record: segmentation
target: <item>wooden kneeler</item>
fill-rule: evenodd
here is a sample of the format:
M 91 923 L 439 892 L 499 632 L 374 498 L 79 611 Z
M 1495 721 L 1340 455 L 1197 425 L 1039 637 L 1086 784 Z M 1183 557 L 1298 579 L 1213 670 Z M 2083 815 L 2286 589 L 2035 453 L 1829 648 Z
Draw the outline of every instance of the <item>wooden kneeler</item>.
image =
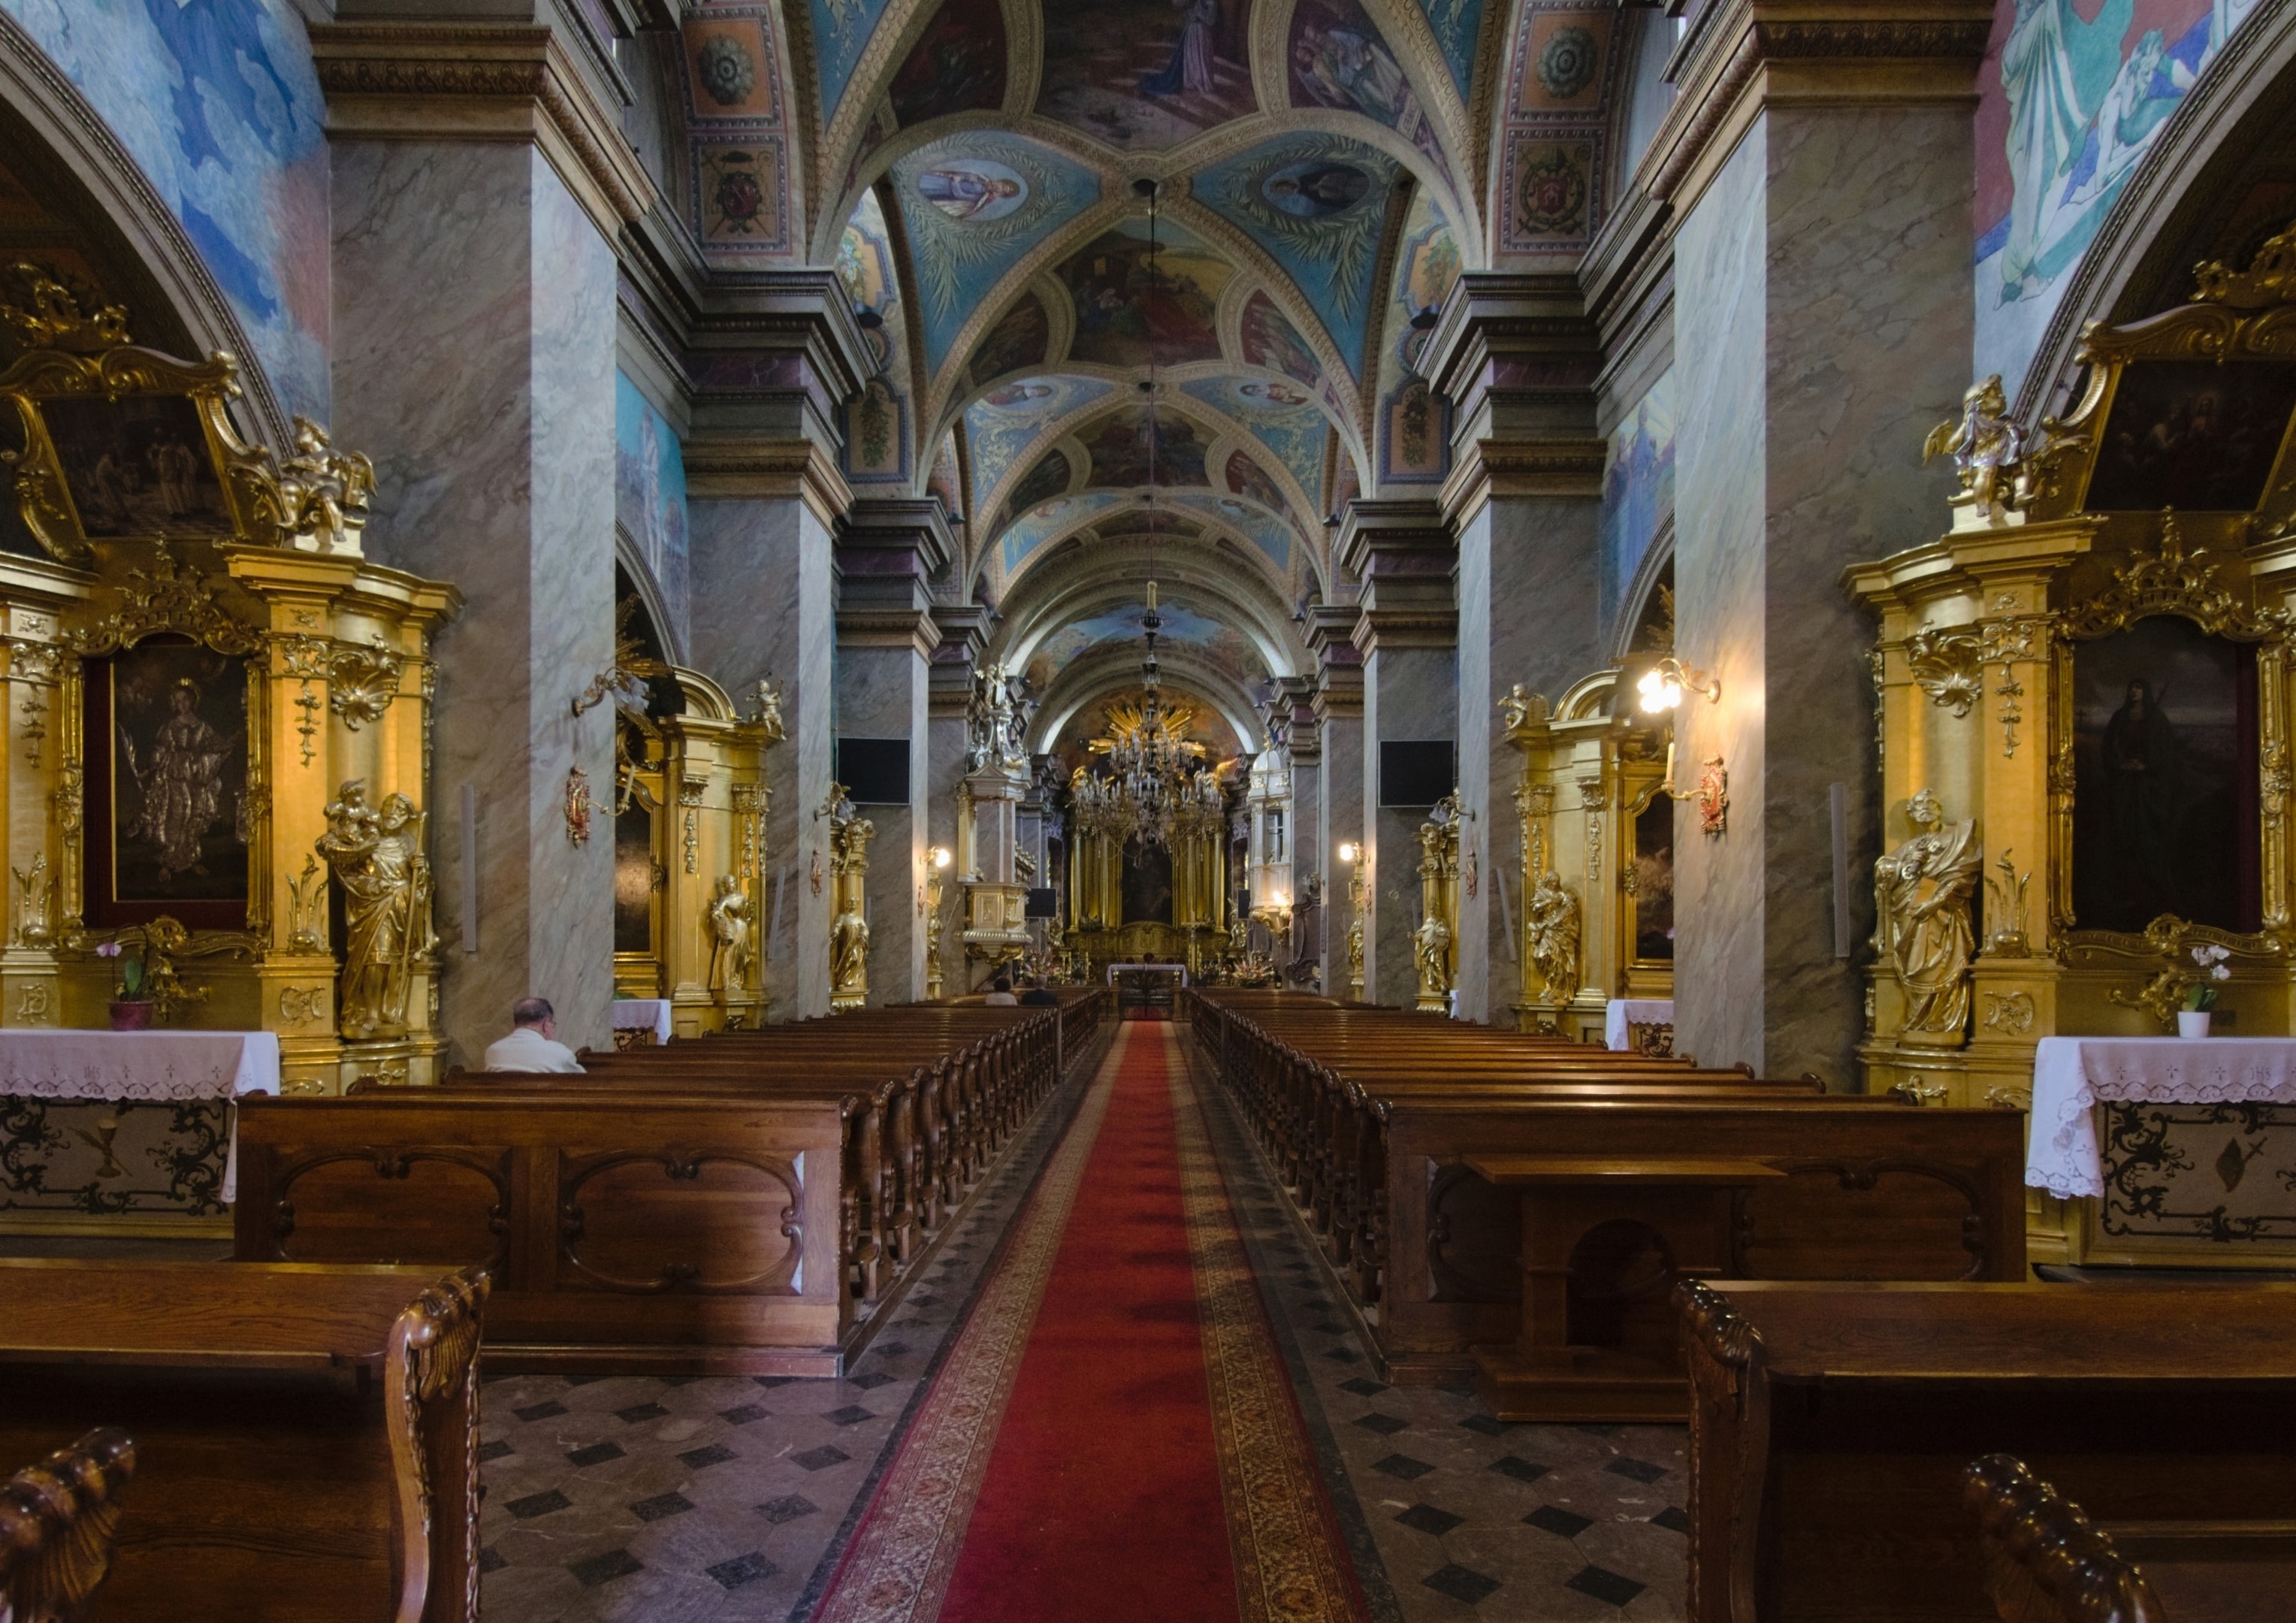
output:
M 1496 1417 L 1505 1421 L 1681 1422 L 1688 1410 L 1688 1387 L 1682 1359 L 1673 1347 L 1637 1348 L 1570 1345 L 1568 1314 L 1571 1258 L 1583 1238 L 1603 1224 L 1628 1220 L 1653 1231 L 1666 1247 L 1677 1276 L 1706 1277 L 1729 1275 L 1734 1200 L 1740 1192 L 1787 1175 L 1761 1160 L 1744 1157 L 1613 1159 L 1511 1153 L 1467 1156 L 1464 1162 L 1477 1176 L 1520 1193 L 1522 1290 L 1520 1336 L 1515 1344 L 1474 1348 L 1478 1394 Z

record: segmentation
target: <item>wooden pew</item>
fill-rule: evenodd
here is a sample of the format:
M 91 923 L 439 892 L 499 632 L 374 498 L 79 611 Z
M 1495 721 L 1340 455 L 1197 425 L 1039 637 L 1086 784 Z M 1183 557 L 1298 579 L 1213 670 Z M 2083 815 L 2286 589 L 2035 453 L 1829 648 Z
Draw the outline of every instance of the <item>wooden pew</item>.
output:
M 582 1076 L 452 1073 L 438 1089 L 376 1089 L 338 1100 L 276 1100 L 242 1114 L 234 1254 L 242 1259 L 483 1262 L 496 1274 L 487 1351 L 493 1368 L 800 1375 L 837 1375 L 964 1195 L 1060 1080 L 1060 1018 L 1070 1011 L 910 1005 L 586 1057 Z M 1079 1021 L 1105 999 L 1073 999 Z
M 1257 1126 L 1272 1160 L 1349 1280 L 1388 1379 L 1427 1380 L 1468 1370 L 1504 1419 L 1610 1420 L 1672 1418 L 1687 1404 L 1666 1294 L 1671 1268 L 1788 1278 L 2023 1279 L 2022 1116 L 2009 1111 L 1915 1110 L 1899 1102 L 1824 1095 L 1816 1078 L 1778 1081 L 1399 1012 L 1346 1009 L 1316 998 L 1220 991 L 1190 998 L 1200 1047 Z M 1479 1176 L 1475 1159 L 1486 1166 L 1607 1162 L 1603 1193 L 1565 1201 Z M 1778 1175 L 1739 1176 L 1724 1211 L 1708 1182 L 1716 1160 L 1759 1163 Z M 1555 1271 L 1567 1258 L 1566 1329 L 1554 1325 Z M 1525 1268 L 1551 1289 L 1524 1302 Z M 1546 1232 L 1568 1209 L 1578 1226 L 1559 1238 Z M 1625 1294 L 1609 1280 L 1644 1274 Z
M 0 1259 L 0 1359 L 9 1365 L 0 1414 L 0 1457 L 27 1458 L 99 1422 L 133 1436 L 135 1480 L 96 1617 L 191 1623 L 466 1623 L 478 1613 L 477 1352 L 488 1282 L 480 1274 L 439 1276 L 436 1269 Z
M 121 1494 L 134 1471 L 135 1460 L 133 1440 L 117 1428 L 98 1428 L 23 1470 L 0 1488 L 0 1617 L 32 1623 L 79 1623 L 87 1614 L 112 1562 Z
M 1693 1623 L 1784 1623 L 1804 1619 L 1991 1619 L 1981 1524 L 1963 1508 L 1968 1460 L 1999 1450 L 2030 1463 L 2121 1543 L 2127 1528 L 2161 1540 L 2289 1534 L 2296 1516 L 2296 1286 L 1685 1282 L 1676 1291 L 1692 1377 L 1689 1617 Z

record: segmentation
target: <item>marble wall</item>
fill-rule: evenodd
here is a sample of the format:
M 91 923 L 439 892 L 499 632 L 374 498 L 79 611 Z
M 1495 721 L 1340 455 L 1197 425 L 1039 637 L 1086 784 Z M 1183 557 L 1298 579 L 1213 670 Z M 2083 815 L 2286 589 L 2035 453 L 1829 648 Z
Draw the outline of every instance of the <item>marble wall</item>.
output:
M 1419 831 L 1428 807 L 1381 807 L 1377 742 L 1456 739 L 1460 705 L 1458 651 L 1451 647 L 1377 647 L 1365 663 L 1363 818 L 1374 897 L 1373 926 L 1365 937 L 1366 998 L 1382 1004 L 1407 1007 L 1414 1004 L 1419 987 L 1411 935 L 1423 918 Z
M 595 795 L 611 791 L 611 725 L 603 710 L 576 719 L 570 701 L 612 657 L 615 265 L 612 250 L 542 156 L 529 146 L 406 143 L 337 144 L 332 196 L 340 307 L 333 373 L 340 438 L 375 451 L 378 488 L 366 545 L 380 561 L 456 583 L 464 595 L 463 615 L 438 636 L 439 688 L 432 799 L 439 873 L 443 1027 L 462 1062 L 477 1063 L 485 1044 L 507 1029 L 510 1004 L 530 993 L 552 998 L 568 1043 L 605 1045 L 611 989 L 611 825 L 577 848 L 563 816 L 568 769 L 582 766 Z M 478 874 L 478 936 L 464 937 L 458 902 L 471 865 Z M 462 824 L 460 790 L 473 787 L 480 811 L 475 829 Z
M 249 336 L 254 355 L 287 409 L 324 421 L 330 414 L 329 165 L 324 105 L 302 21 L 290 0 L 0 0 L 0 7 L 84 96 L 170 208 Z
M 828 1012 L 830 908 L 826 826 L 816 818 L 832 777 L 834 581 L 831 538 L 816 516 L 793 495 L 691 499 L 693 592 L 689 631 L 693 663 L 737 693 L 769 678 L 780 687 L 787 737 L 767 753 L 767 867 L 779 890 L 778 913 L 772 890 L 766 898 L 765 979 L 772 1020 L 802 1018 Z
M 1840 1086 L 1850 1084 L 1863 998 L 1849 960 L 1834 958 L 1830 784 L 1849 788 L 1852 941 L 1871 930 L 1867 873 L 1878 842 L 1871 686 L 1865 659 L 1874 630 L 1839 586 L 1844 566 L 1932 539 L 1948 488 L 1938 470 L 1922 470 L 1916 451 L 1925 427 L 1952 414 L 1963 387 L 1970 326 L 1965 248 L 1967 117 L 1942 104 L 1771 110 L 1761 117 L 1682 225 L 1676 250 L 1677 563 L 1679 657 L 1722 681 L 1718 705 L 1691 696 L 1679 714 L 1678 781 L 1694 786 L 1706 758 L 1722 756 L 1731 787 L 1727 833 L 1706 837 L 1693 805 L 1677 807 L 1677 1045 L 1709 1063 L 1751 1062 L 1769 1076 L 1815 1070 Z
M 1475 898 L 1463 896 L 1457 959 L 1458 1014 L 1465 1019 L 1503 1021 L 1521 994 L 1520 958 L 1521 831 L 1513 797 L 1525 762 L 1505 734 L 1497 703 L 1518 682 L 1551 700 L 1606 663 L 1598 634 L 1599 504 L 1589 496 L 1495 497 L 1464 529 L 1459 538 L 1459 786 L 1464 802 L 1478 815 L 1463 835 L 1462 861 L 1472 846 L 1480 878 Z M 1583 895 L 1583 874 L 1564 876 Z
M 841 737 L 906 739 L 909 745 L 909 800 L 903 805 L 871 804 L 857 808 L 875 825 L 865 888 L 870 938 L 868 1001 L 873 1004 L 913 1001 L 924 996 L 924 938 L 919 907 L 929 820 L 928 663 L 913 644 L 841 646 L 835 652 L 836 725 Z
M 1318 818 L 1314 832 L 1320 847 L 1318 860 L 1326 877 L 1319 948 L 1324 968 L 1324 988 L 1326 996 L 1343 997 L 1349 994 L 1348 931 L 1355 915 L 1349 895 L 1349 868 L 1339 857 L 1339 846 L 1364 842 L 1365 769 L 1365 735 L 1359 692 L 1349 694 L 1347 703 L 1318 702 L 1322 714 L 1317 791 Z

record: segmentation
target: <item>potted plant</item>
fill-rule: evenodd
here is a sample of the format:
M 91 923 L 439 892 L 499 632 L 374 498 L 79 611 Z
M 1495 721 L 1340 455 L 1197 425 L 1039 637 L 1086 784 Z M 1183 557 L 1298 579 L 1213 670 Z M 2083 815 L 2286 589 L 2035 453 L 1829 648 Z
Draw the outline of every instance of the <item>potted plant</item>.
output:
M 2230 980 L 2230 972 L 2226 962 L 2231 956 L 2227 949 L 2218 946 L 2202 945 L 2191 947 L 2191 955 L 2199 971 L 2177 1016 L 2178 1036 L 2188 1038 L 2205 1037 L 2210 1035 L 2210 1013 L 2219 998 L 2217 983 Z
M 145 965 L 142 955 L 127 955 L 119 940 L 100 943 L 95 949 L 98 955 L 116 964 L 115 996 L 109 1004 L 110 1027 L 113 1031 L 135 1031 L 151 1029 L 156 1006 L 145 995 Z

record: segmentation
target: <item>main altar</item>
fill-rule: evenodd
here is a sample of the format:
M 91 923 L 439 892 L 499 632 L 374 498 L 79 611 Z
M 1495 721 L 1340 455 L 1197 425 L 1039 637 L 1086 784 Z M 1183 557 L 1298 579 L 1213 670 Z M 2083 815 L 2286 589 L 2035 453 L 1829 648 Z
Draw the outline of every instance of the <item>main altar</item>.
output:
M 2215 1030 L 2238 1037 L 2285 1036 L 2296 1016 L 2296 964 L 2292 964 L 2290 635 L 2296 624 L 2296 472 L 2289 447 L 2296 401 L 2296 233 L 2269 242 L 2249 270 L 2202 265 L 2193 302 L 2128 325 L 2087 331 L 2085 390 L 2065 416 L 2029 426 L 2009 420 L 1997 378 L 1980 382 L 1927 447 L 1959 467 L 1952 529 L 1934 543 L 1849 570 L 1846 582 L 1880 617 L 1872 664 L 1887 827 L 1872 880 L 1876 906 L 1861 1063 L 1867 1087 L 1923 1102 L 2030 1109 L 2038 1047 L 2048 1037 L 2160 1037 L 2197 987 L 2220 992 Z M 2029 1246 L 2035 1261 L 2284 1267 L 2296 1258 L 2296 1161 L 2283 1145 L 2286 1119 L 2260 1096 L 2152 1098 L 2098 1086 L 2099 1191 L 2031 1192 Z

